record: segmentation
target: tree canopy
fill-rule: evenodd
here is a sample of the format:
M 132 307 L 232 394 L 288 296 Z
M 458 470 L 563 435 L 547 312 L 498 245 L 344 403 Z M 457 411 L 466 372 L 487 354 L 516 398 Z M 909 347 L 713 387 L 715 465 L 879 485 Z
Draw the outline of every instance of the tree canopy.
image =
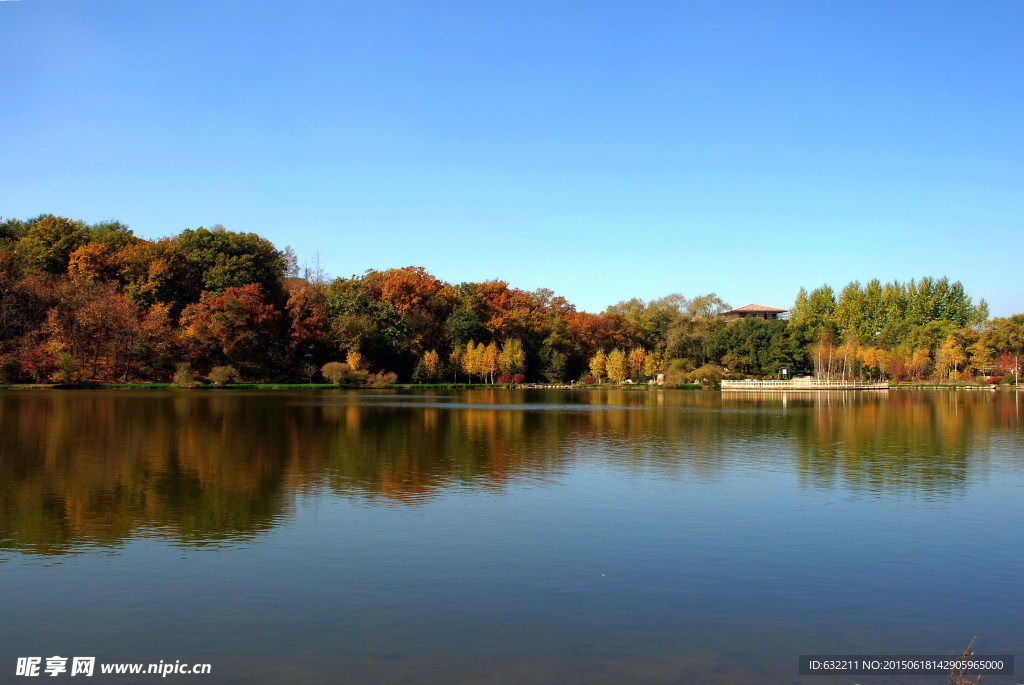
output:
M 406 380 L 495 382 L 499 377 L 556 383 L 591 376 L 616 382 L 649 380 L 663 374 L 778 374 L 782 371 L 897 378 L 952 378 L 974 373 L 999 374 L 1016 367 L 1024 345 L 1024 314 L 990 320 L 985 300 L 974 301 L 959 282 L 929 276 L 904 282 L 852 282 L 837 290 L 828 285 L 798 292 L 786 320 L 744 319 L 730 323 L 721 316 L 730 306 L 713 292 L 687 297 L 677 293 L 649 301 L 634 298 L 611 305 L 600 313 L 583 312 L 548 289 L 526 291 L 500 280 L 450 284 L 416 265 L 327 280 L 319 269 L 299 278 L 294 253 L 252 233 L 230 231 L 221 226 L 190 229 L 166 238 L 146 240 L 115 220 L 92 224 L 49 214 L 29 219 L 0 221 L 0 381 L 168 379 L 180 365 L 191 373 L 219 379 L 310 381 L 328 364 L 345 364 L 350 378 L 387 379 L 389 371 Z

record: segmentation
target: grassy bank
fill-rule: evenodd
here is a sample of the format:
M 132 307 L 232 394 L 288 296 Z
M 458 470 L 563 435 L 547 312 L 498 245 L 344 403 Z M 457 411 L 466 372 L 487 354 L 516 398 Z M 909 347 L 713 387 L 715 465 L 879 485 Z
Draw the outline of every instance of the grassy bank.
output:
M 172 383 L 89 383 L 67 384 L 30 384 L 8 384 L 0 385 L 0 389 L 21 390 L 153 390 L 182 389 L 206 391 L 223 390 L 331 390 L 335 389 L 356 390 L 471 389 L 535 389 L 539 390 L 562 389 L 592 391 L 603 391 L 608 390 L 638 392 L 644 392 L 652 390 L 701 390 L 702 386 L 698 384 L 682 384 L 670 386 L 626 385 L 557 385 L 535 384 L 511 385 L 486 384 L 397 384 L 377 388 L 364 385 L 343 385 L 308 383 L 241 383 L 221 385 L 207 384 L 199 384 L 185 388 L 180 388 Z

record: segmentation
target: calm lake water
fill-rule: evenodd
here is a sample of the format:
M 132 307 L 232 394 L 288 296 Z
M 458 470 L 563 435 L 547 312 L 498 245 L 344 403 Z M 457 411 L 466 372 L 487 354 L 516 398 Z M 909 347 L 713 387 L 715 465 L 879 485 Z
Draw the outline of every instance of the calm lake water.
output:
M 391 393 L 195 391 L 0 391 L 0 682 L 34 682 L 14 675 L 17 656 L 96 656 L 98 662 L 210 662 L 212 675 L 168 677 L 169 681 L 207 683 L 465 682 L 470 683 L 944 683 L 945 677 L 797 676 L 799 654 L 958 654 L 976 634 L 979 654 L 1016 654 L 1024 672 L 1024 400 L 1011 393 L 896 392 L 760 398 L 701 392 L 555 392 L 495 390 Z M 97 677 L 85 682 L 160 682 L 160 676 Z M 1021 676 L 989 676 L 984 683 L 1022 683 Z

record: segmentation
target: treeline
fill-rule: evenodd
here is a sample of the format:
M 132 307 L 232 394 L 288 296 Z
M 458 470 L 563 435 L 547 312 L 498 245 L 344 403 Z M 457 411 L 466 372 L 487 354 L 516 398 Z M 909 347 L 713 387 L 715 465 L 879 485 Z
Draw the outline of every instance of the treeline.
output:
M 166 239 L 144 240 L 116 221 L 91 224 L 44 214 L 33 219 L 0 221 L 0 381 L 64 382 L 190 379 L 387 384 L 396 380 L 429 382 L 644 381 L 665 373 L 670 383 L 713 378 L 725 373 L 764 375 L 815 370 L 823 374 L 870 374 L 898 378 L 1006 371 L 1020 352 L 1024 315 L 989 321 L 984 300 L 975 305 L 959 283 L 926 278 L 908 283 L 848 285 L 837 298 L 828 286 L 798 296 L 789 321 L 742 320 L 728 324 L 720 315 L 730 307 L 713 293 L 691 298 L 675 295 L 647 302 L 634 299 L 614 305 L 599 314 L 583 312 L 549 290 L 524 291 L 499 280 L 450 285 L 419 267 L 369 271 L 358 277 L 325 279 L 318 270 L 300 270 L 295 255 L 254 234 L 233 232 L 220 227 L 189 229 Z
M 823 286 L 808 293 L 801 287 L 790 313 L 787 332 L 795 349 L 800 351 L 800 361 L 820 376 L 832 378 L 866 377 L 897 380 L 959 380 L 978 375 L 990 376 L 1007 374 L 1016 369 L 1024 341 L 1024 315 L 990 319 L 987 305 L 983 298 L 975 305 L 960 283 L 926 277 L 916 281 L 885 283 L 873 280 L 864 285 L 857 282 L 849 283 L 837 296 L 829 286 Z

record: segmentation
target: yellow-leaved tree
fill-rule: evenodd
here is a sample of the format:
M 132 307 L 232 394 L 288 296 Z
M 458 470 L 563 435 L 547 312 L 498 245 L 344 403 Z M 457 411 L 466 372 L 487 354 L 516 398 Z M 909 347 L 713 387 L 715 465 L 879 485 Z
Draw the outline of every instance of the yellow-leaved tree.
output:
M 917 380 L 921 380 L 931 361 L 931 356 L 930 351 L 926 348 L 916 348 L 913 352 L 910 363 L 910 367 L 914 373 Z
M 364 357 L 358 350 L 357 348 L 351 348 L 346 355 L 346 363 L 353 371 L 366 371 L 366 362 Z
M 644 364 L 647 354 L 646 350 L 639 346 L 635 346 L 629 353 L 627 361 L 628 371 L 628 377 L 635 379 L 639 379 L 644 369 Z
M 454 382 L 458 383 L 458 373 L 462 367 L 465 352 L 465 348 L 461 346 L 457 345 L 452 350 L 449 356 L 449 365 L 454 377 Z
M 599 350 L 591 359 L 589 363 L 590 373 L 596 378 L 599 383 L 606 374 L 606 364 L 607 358 L 603 350 Z
M 955 380 L 959 378 L 961 370 L 967 360 L 967 355 L 954 335 L 949 335 L 943 345 L 937 350 L 935 366 L 936 372 Z
M 609 381 L 616 383 L 620 383 L 628 377 L 628 367 L 626 354 L 619 348 L 615 348 L 607 355 L 606 366 L 606 371 Z
M 863 346 L 858 351 L 858 357 L 862 370 L 867 369 L 870 376 L 873 372 L 881 375 L 882 361 L 881 350 L 873 346 Z
M 462 356 L 462 369 L 467 375 L 470 383 L 474 376 L 482 374 L 482 354 L 483 346 L 475 344 L 471 339 L 467 344 L 466 348 Z
M 436 380 L 437 378 L 440 365 L 440 358 L 436 350 L 431 349 L 424 353 L 422 360 L 423 365 L 429 380 Z
M 500 352 L 497 344 L 493 340 L 483 349 L 482 372 L 488 376 L 491 383 L 495 382 L 495 374 L 500 370 Z
M 652 351 L 646 355 L 643 365 L 643 375 L 650 377 L 655 377 L 662 372 L 663 364 L 660 355 Z
M 506 341 L 501 350 L 499 357 L 499 362 L 501 373 L 512 374 L 520 374 L 525 373 L 525 353 L 521 341 L 514 338 Z

